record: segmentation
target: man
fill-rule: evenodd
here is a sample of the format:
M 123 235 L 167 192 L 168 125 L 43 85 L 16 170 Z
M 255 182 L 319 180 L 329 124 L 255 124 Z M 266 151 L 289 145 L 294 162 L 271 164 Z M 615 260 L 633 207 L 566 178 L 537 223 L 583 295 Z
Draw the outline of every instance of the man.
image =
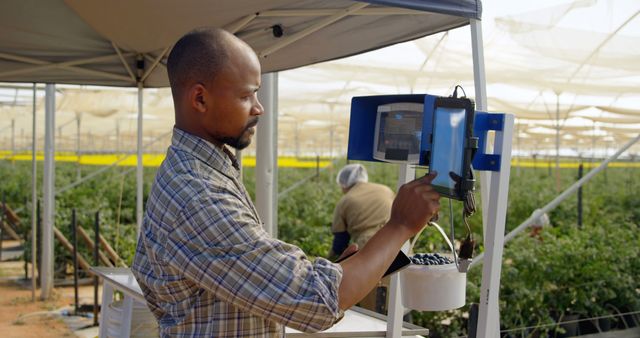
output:
M 331 230 L 334 236 L 330 258 L 334 258 L 343 253 L 350 241 L 354 243 L 359 247 L 364 247 L 370 238 L 389 220 L 394 194 L 390 188 L 384 185 L 368 182 L 368 175 L 365 167 L 360 164 L 348 164 L 338 172 L 336 179 L 344 194 L 335 207 Z M 379 285 L 370 292 L 358 303 L 359 307 L 385 314 L 387 306 L 386 296 L 390 278 L 385 278 L 380 281 Z
M 344 311 L 356 303 L 373 288 L 406 240 L 419 231 L 439 208 L 439 196 L 429 184 L 434 176 L 427 176 L 407 184 L 401 188 L 395 201 L 389 222 L 356 254 L 338 265 L 320 257 L 311 263 L 299 248 L 270 237 L 264 230 L 255 208 L 238 177 L 239 173 L 236 160 L 226 146 L 242 149 L 249 144 L 259 117 L 265 112 L 257 99 L 261 70 L 258 58 L 248 45 L 231 34 L 218 29 L 206 28 L 190 32 L 178 41 L 170 54 L 167 66 L 174 103 L 176 121 L 172 141 L 165 160 L 158 171 L 149 196 L 132 270 L 159 325 L 162 337 L 251 337 L 284 336 L 284 325 L 309 333 L 330 327 L 342 318 Z

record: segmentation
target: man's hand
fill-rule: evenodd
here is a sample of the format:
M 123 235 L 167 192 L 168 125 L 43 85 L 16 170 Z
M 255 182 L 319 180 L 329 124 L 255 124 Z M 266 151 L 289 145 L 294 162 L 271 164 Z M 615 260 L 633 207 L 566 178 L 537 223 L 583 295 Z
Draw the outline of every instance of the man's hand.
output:
M 414 235 L 436 215 L 440 206 L 439 200 L 440 196 L 431 185 L 432 180 L 436 177 L 437 173 L 433 172 L 425 176 L 403 185 L 399 190 L 392 207 L 389 223 L 401 226 L 410 232 L 410 237 Z

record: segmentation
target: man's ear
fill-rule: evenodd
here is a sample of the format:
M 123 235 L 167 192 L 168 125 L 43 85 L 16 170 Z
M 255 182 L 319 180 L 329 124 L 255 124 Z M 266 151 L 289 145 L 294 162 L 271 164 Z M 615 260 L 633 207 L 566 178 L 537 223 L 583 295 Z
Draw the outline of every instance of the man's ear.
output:
M 201 83 L 197 83 L 190 87 L 188 96 L 189 104 L 196 112 L 202 113 L 207 111 L 207 101 L 209 98 L 206 89 Z

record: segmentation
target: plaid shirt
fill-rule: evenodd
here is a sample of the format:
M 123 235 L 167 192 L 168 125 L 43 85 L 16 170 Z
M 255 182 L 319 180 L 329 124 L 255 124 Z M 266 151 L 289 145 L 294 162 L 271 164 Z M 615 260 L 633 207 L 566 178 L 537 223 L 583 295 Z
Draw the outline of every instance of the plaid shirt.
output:
M 270 237 L 264 230 L 255 208 L 243 185 L 238 180 L 239 172 L 234 157 L 226 148 L 222 149 L 200 138 L 174 128 L 172 143 L 165 160 L 158 171 L 150 193 L 132 270 L 143 291 L 149 307 L 158 320 L 162 337 L 261 337 L 284 336 L 284 325 L 307 333 L 327 329 L 342 318 L 343 313 L 338 306 L 338 287 L 342 277 L 342 267 L 319 257 L 312 263 L 299 248 Z

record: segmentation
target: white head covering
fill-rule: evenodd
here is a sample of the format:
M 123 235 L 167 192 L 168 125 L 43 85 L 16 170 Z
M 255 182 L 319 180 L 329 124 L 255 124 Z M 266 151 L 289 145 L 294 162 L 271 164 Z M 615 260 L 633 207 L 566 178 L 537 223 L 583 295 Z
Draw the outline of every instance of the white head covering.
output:
M 336 181 L 342 188 L 346 189 L 350 188 L 357 183 L 362 182 L 368 182 L 368 175 L 365 167 L 360 164 L 349 164 L 342 168 L 337 174 Z
M 537 212 L 539 215 L 533 221 L 530 226 L 535 228 L 539 228 L 546 227 L 550 225 L 550 221 L 549 216 L 545 213 L 541 213 L 541 209 L 535 209 L 531 216 L 536 215 Z

